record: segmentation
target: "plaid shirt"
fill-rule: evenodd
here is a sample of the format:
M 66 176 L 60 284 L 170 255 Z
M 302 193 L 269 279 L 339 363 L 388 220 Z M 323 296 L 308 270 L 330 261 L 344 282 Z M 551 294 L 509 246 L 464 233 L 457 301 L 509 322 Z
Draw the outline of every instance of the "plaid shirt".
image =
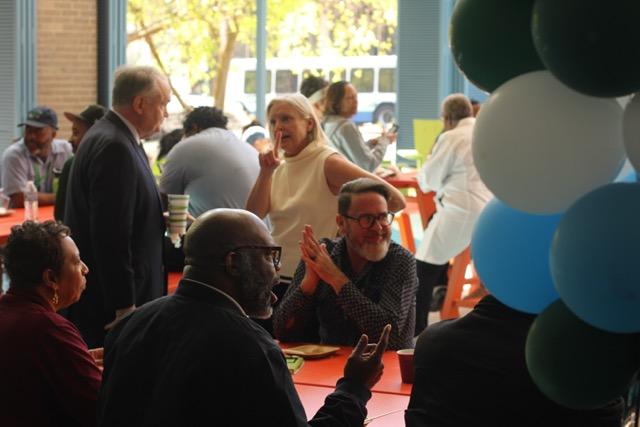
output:
M 314 295 L 305 296 L 299 288 L 305 273 L 305 264 L 301 261 L 298 266 L 292 282 L 274 316 L 274 330 L 277 338 L 283 341 L 314 341 L 319 337 L 321 343 L 351 346 L 355 345 L 363 333 L 368 335 L 370 342 L 377 342 L 384 325 L 391 324 L 392 328 L 389 344 L 389 349 L 411 348 L 414 331 L 415 313 L 415 299 L 417 287 L 415 260 L 412 254 L 392 241 L 388 253 L 381 261 L 368 263 L 358 276 L 352 271 L 348 257 L 346 239 L 343 237 L 336 240 L 323 239 L 333 261 L 350 280 L 337 295 L 331 286 L 320 280 Z

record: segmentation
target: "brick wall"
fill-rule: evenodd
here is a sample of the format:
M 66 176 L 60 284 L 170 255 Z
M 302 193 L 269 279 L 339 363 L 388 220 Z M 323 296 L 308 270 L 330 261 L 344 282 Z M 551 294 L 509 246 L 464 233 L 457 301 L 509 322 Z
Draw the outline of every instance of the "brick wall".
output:
M 70 135 L 71 123 L 63 116 L 63 111 L 80 112 L 89 104 L 96 103 L 97 97 L 97 0 L 38 0 L 37 5 L 37 73 L 38 77 L 37 94 L 37 103 L 51 106 L 59 115 L 59 128 L 57 137 L 67 139 Z

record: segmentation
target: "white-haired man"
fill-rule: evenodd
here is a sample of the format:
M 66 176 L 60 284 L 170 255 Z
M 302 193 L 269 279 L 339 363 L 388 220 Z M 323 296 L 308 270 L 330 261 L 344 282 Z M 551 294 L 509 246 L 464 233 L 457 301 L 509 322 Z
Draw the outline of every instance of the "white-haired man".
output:
M 415 255 L 419 285 L 416 301 L 416 336 L 425 328 L 434 285 L 446 284 L 446 274 L 449 260 L 457 255 L 469 245 L 473 228 L 480 213 L 486 204 L 493 196 L 483 183 L 474 165 L 471 148 L 472 134 L 474 125 L 473 108 L 469 100 L 463 94 L 451 94 L 442 103 L 441 112 L 444 129 L 418 175 L 419 184 L 423 192 L 435 192 L 436 212 L 427 227 L 422 241 Z
M 166 77 L 152 67 L 124 67 L 117 71 L 114 80 L 112 109 L 87 132 L 77 152 L 71 171 L 66 203 L 65 222 L 71 228 L 78 246 L 85 257 L 91 271 L 87 278 L 87 288 L 80 301 L 68 309 L 68 316 L 77 326 L 90 347 L 101 347 L 106 330 L 138 305 L 164 295 L 165 291 L 162 263 L 163 234 L 165 229 L 160 195 L 140 141 L 158 131 L 167 114 L 166 106 L 170 98 L 170 89 Z

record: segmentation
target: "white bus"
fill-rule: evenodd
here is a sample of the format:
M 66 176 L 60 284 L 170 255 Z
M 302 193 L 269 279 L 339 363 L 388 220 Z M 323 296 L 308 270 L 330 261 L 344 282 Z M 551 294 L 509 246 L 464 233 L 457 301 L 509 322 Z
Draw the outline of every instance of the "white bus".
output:
M 347 79 L 358 90 L 359 111 L 353 119 L 356 123 L 375 122 L 385 124 L 395 122 L 396 84 L 395 85 L 396 55 L 388 56 L 316 57 L 271 58 L 266 61 L 267 76 L 266 89 L 266 104 L 277 95 L 297 92 L 302 81 L 309 75 L 320 75 L 331 82 Z M 240 103 L 247 112 L 255 114 L 256 106 L 256 58 L 235 58 L 231 60 L 226 90 L 225 106 L 235 102 Z

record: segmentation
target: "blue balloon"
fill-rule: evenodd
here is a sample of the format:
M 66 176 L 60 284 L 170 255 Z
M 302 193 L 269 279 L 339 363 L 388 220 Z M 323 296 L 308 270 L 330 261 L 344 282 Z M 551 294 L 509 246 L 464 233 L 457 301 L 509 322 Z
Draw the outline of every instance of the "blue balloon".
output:
M 614 181 L 616 182 L 629 183 L 637 183 L 638 181 L 638 176 L 636 172 L 635 171 L 631 171 L 619 177 Z
M 640 184 L 622 183 L 612 183 L 599 188 L 578 199 L 567 211 L 562 218 L 553 240 L 550 265 L 555 285 L 563 301 L 579 318 L 595 327 L 612 332 L 627 333 L 640 331 L 640 277 L 638 273 L 640 254 Z
M 483 210 L 476 225 L 472 236 L 471 247 L 474 265 L 478 274 L 485 285 L 495 297 L 505 304 L 517 310 L 532 313 L 539 313 L 558 298 L 549 269 L 549 252 L 552 239 L 561 215 L 538 215 L 525 213 L 511 208 L 494 198 Z

